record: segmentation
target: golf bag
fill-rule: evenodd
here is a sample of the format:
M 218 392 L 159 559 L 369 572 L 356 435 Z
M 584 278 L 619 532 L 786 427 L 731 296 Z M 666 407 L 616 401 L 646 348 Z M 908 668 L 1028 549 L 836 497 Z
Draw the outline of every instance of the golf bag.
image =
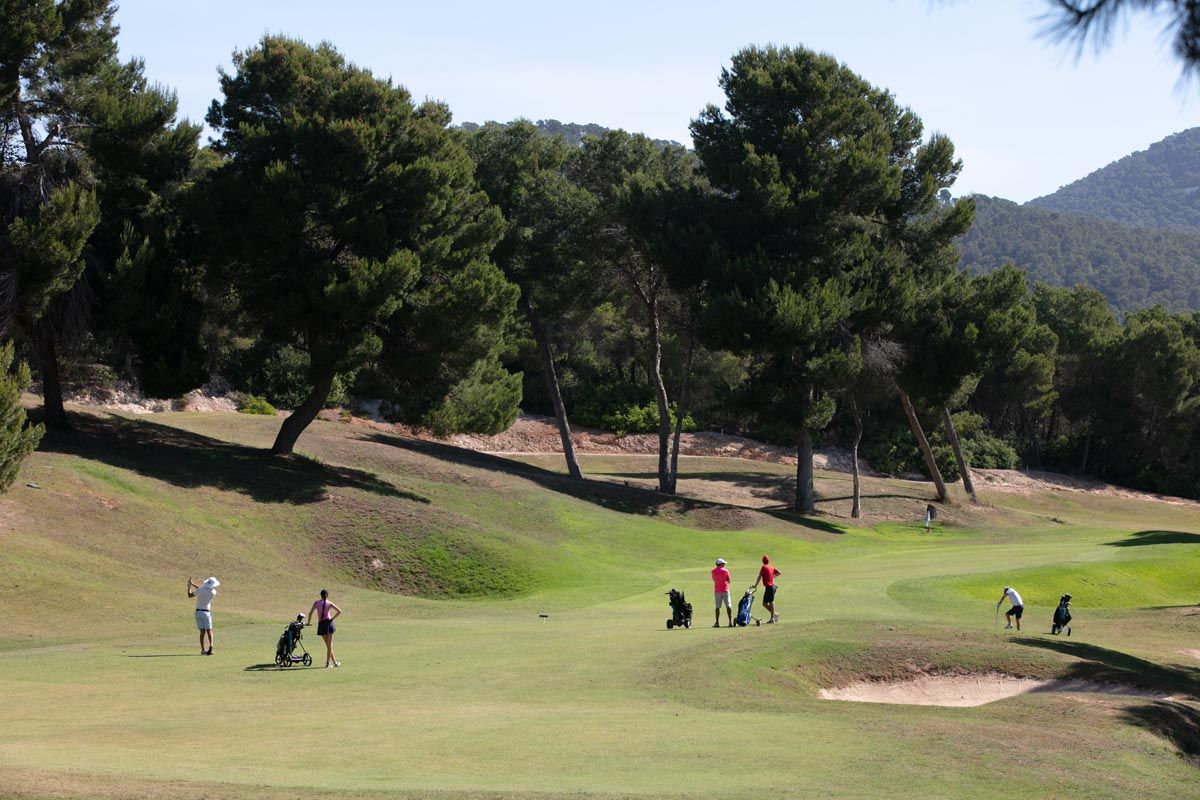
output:
M 684 593 L 672 587 L 668 593 L 670 607 L 672 611 L 672 618 L 667 620 L 666 627 L 670 629 L 677 627 L 690 628 L 692 624 L 692 618 L 693 608 L 691 603 L 686 602 Z
M 1065 630 L 1067 636 L 1071 635 L 1070 623 L 1072 619 L 1070 608 L 1071 595 L 1065 594 L 1060 599 L 1059 604 L 1054 612 L 1052 621 L 1051 634 L 1056 635 Z
M 312 662 L 311 655 L 307 653 L 302 641 L 302 631 L 305 626 L 303 621 L 304 615 L 300 614 L 294 622 L 290 622 L 278 639 L 275 664 L 282 667 L 289 667 L 297 663 L 301 663 L 305 666 L 310 666 Z M 298 646 L 303 653 L 299 656 L 295 655 L 295 650 Z
M 761 620 L 752 617 L 752 611 L 754 600 L 755 587 L 752 587 L 745 592 L 738 605 L 738 609 L 734 621 L 734 626 L 747 626 L 753 621 L 756 626 L 761 624 Z

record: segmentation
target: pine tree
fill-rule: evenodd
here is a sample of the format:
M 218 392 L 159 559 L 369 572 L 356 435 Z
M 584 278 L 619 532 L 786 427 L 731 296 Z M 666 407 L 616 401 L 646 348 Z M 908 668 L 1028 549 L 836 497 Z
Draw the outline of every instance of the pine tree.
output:
M 971 217 L 962 206 L 940 209 L 936 193 L 952 183 L 960 168 L 948 139 L 939 135 L 922 142 L 922 125 L 916 115 L 833 59 L 804 49 L 766 47 L 741 50 L 720 78 L 726 97 L 725 113 L 710 105 L 692 125 L 695 144 L 707 176 L 717 191 L 711 216 L 724 252 L 709 264 L 704 277 L 715 297 L 707 330 L 725 346 L 752 356 L 750 396 L 760 418 L 797 443 L 798 470 L 795 508 L 813 512 L 812 434 L 827 425 L 836 407 L 834 396 L 856 368 L 854 350 L 845 346 L 864 309 L 877 309 L 873 316 L 886 316 L 885 298 L 912 296 L 925 269 L 944 268 L 946 250 Z
M 220 76 L 224 100 L 213 102 L 207 120 L 221 135 L 215 147 L 227 160 L 208 177 L 189 205 L 211 246 L 207 257 L 218 282 L 232 291 L 245 318 L 266 341 L 298 348 L 308 356 L 310 393 L 284 422 L 272 448 L 274 454 L 290 454 L 299 436 L 324 405 L 336 376 L 374 362 L 386 370 L 385 338 L 401 348 L 421 328 L 407 310 L 436 309 L 460 283 L 491 287 L 504 283 L 486 259 L 499 234 L 501 218 L 475 183 L 472 163 L 457 134 L 449 130 L 450 114 L 445 106 L 430 101 L 415 107 L 407 90 L 349 63 L 329 43 L 314 47 L 286 37 L 266 36 L 257 47 L 234 54 L 234 72 Z M 495 314 L 495 308 L 476 303 L 476 315 Z

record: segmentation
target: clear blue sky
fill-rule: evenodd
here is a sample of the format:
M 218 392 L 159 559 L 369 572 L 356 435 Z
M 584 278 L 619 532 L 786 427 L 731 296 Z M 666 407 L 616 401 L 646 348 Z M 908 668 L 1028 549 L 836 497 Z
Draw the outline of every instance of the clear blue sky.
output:
M 417 97 L 446 101 L 459 121 L 555 118 L 565 122 L 592 122 L 691 144 L 687 125 L 707 103 L 722 103 L 717 77 L 733 52 L 749 44 L 801 45 L 831 54 L 914 110 L 930 129 L 949 134 L 965 163 L 955 194 L 978 192 L 1023 201 L 1042 195 L 1170 134 L 1200 124 L 1200 86 L 1182 84 L 1159 20 L 1134 18 L 1105 51 L 1076 58 L 1075 50 L 1040 36 L 1045 0 L 785 0 L 729 2 L 576 2 L 435 0 L 421 3 L 366 0 L 209 0 L 202 3 L 120 0 L 121 55 L 144 57 L 150 78 L 178 90 L 182 114 L 200 121 L 217 92 L 217 67 L 229 64 L 231 51 L 251 46 L 265 33 L 284 33 L 314 43 L 328 39 L 353 61 L 406 86 Z

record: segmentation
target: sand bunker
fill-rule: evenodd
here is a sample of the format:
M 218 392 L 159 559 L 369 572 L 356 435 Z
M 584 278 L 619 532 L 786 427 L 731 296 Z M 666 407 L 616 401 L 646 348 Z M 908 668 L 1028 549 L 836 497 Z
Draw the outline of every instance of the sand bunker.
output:
M 1196 659 L 1200 659 L 1200 649 L 1185 649 L 1180 651 L 1182 654 L 1187 655 L 1191 657 Z
M 1022 694 L 1037 692 L 1051 692 L 1126 695 L 1167 699 L 1168 695 L 1122 686 L 1101 684 L 1083 681 L 1042 680 L 1016 677 L 999 674 L 945 676 L 927 675 L 903 681 L 887 682 L 858 682 L 844 687 L 819 690 L 821 699 L 861 702 L 952 707 L 975 707 Z

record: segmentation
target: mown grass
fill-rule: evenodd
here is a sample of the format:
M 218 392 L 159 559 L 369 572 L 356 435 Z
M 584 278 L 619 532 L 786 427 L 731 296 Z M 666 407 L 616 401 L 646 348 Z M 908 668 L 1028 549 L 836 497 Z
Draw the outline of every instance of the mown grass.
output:
M 253 448 L 268 446 L 278 421 L 235 415 L 171 414 L 148 420 L 85 416 L 77 436 L 53 440 L 29 460 L 15 489 L 0 501 L 0 662 L 6 694 L 6 735 L 0 739 L 0 796 L 413 797 L 749 797 L 763 794 L 765 773 L 776 795 L 833 797 L 1196 797 L 1193 761 L 1200 661 L 1184 653 L 1200 640 L 1196 583 L 1200 513 L 1192 507 L 1129 500 L 1092 507 L 1087 496 L 985 494 L 985 509 L 963 509 L 954 524 L 926 535 L 914 519 L 850 526 L 834 516 L 807 520 L 662 498 L 612 482 L 574 486 L 553 471 L 319 421 L 301 440 L 302 460 L 267 459 Z M 1177 700 L 1037 693 L 969 710 L 821 702 L 816 689 L 860 680 L 992 671 L 1018 675 L 1085 679 L 1171 692 Z M 336 640 L 343 669 L 276 670 L 270 663 L 278 632 L 324 585 L 347 611 Z M 781 568 L 780 626 L 713 630 L 709 570 L 716 556 L 728 559 L 737 591 L 751 583 L 763 552 Z M 199 657 L 183 583 L 187 575 L 218 574 L 216 656 Z M 1029 603 L 1022 635 L 996 629 L 994 603 L 1005 584 L 1017 586 Z M 696 608 L 696 629 L 667 632 L 665 590 L 683 588 Z M 1070 640 L 1045 636 L 1053 603 L 1066 590 L 1076 597 L 1076 633 Z M 709 484 L 745 482 L 737 462 L 688 463 Z M 916 502 L 927 489 L 887 481 L 867 488 Z M 321 664 L 321 642 L 307 637 Z

